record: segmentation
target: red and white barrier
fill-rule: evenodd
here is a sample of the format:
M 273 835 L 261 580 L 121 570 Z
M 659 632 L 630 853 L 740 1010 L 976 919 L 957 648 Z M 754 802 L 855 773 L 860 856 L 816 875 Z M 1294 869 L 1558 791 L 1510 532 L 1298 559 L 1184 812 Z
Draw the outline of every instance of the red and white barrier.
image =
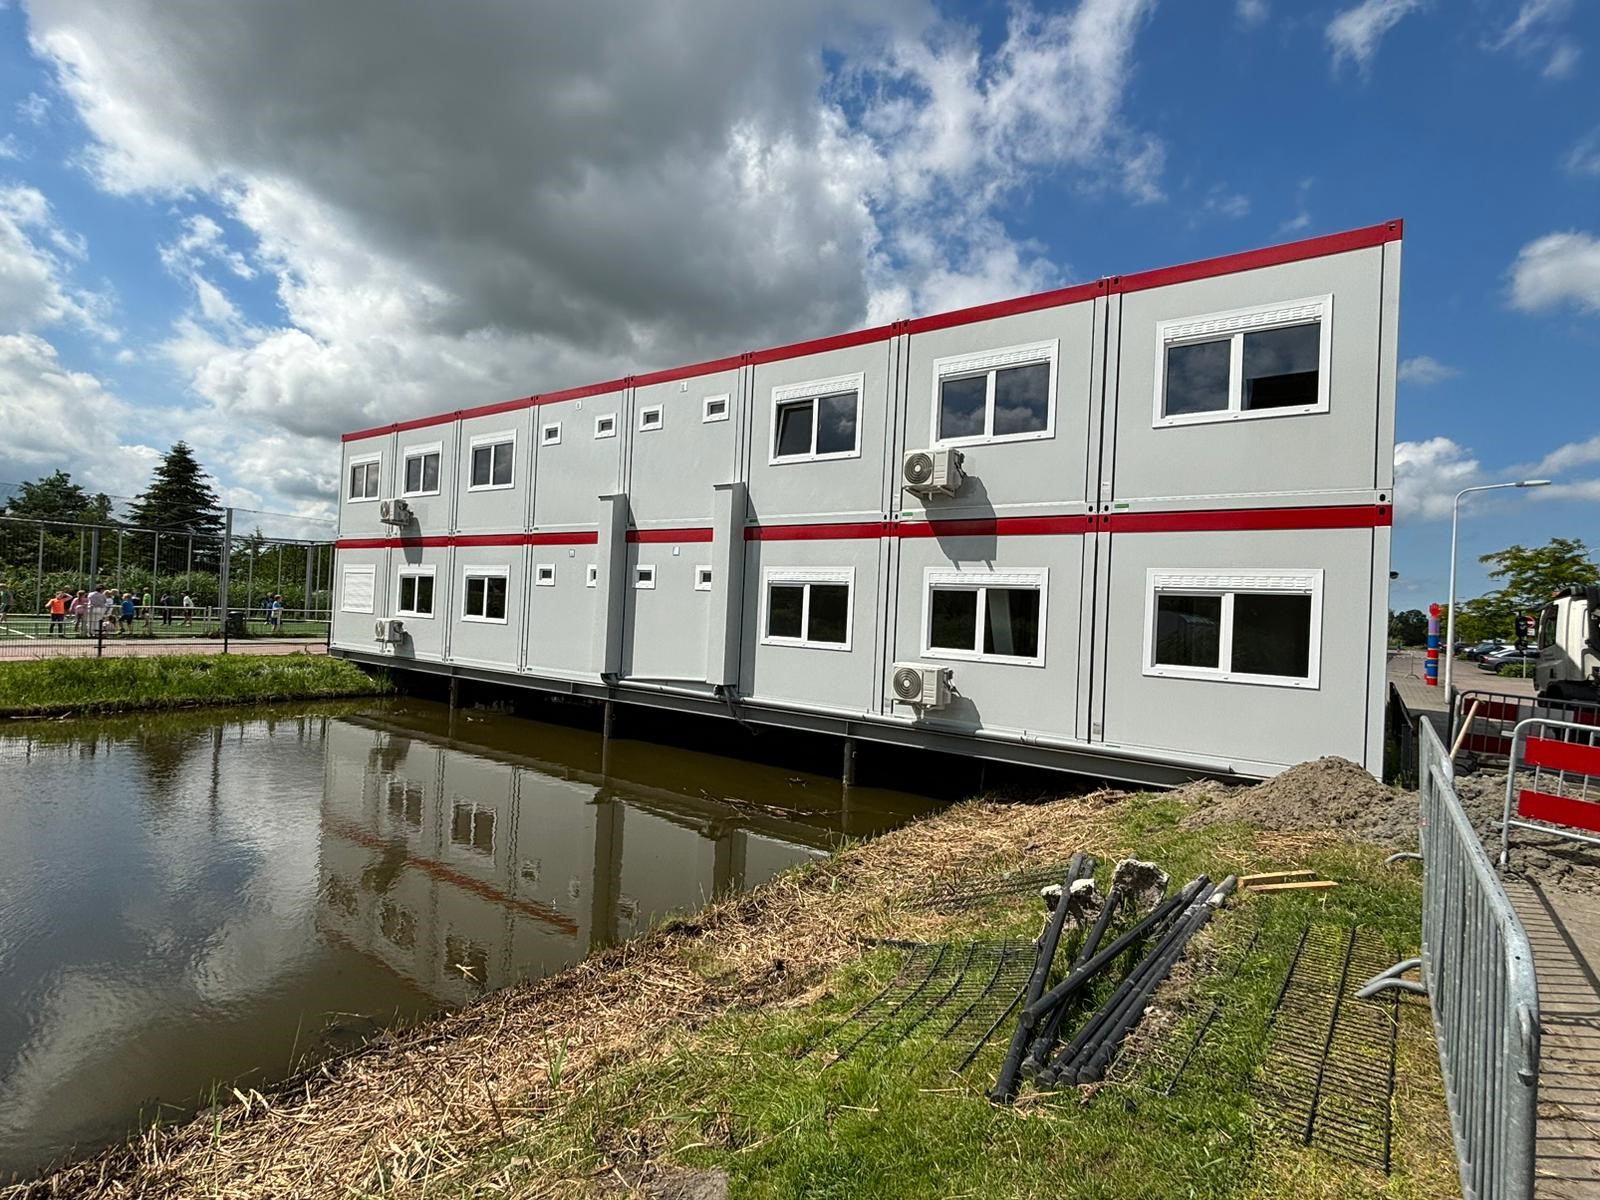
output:
M 1517 723 L 1511 738 L 1499 862 L 1502 867 L 1508 863 L 1512 828 L 1524 828 L 1600 846 L 1600 806 L 1600 730 L 1591 722 L 1568 721 L 1535 716 Z M 1522 786 L 1518 775 L 1532 771 L 1531 786 Z

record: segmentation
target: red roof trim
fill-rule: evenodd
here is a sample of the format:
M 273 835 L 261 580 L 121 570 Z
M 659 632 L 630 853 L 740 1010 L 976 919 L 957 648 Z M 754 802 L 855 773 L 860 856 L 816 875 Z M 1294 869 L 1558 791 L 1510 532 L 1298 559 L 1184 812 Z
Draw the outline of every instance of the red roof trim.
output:
M 1125 293 L 1256 269 L 1377 246 L 1401 239 L 1404 221 L 1397 219 L 1377 225 L 1245 252 L 1113 278 L 1111 282 L 1111 292 Z
M 1109 281 L 1102 279 L 1090 283 L 1075 285 L 1036 294 L 913 319 L 905 323 L 905 331 L 912 334 L 929 332 L 966 324 L 1088 301 L 1107 293 Z
M 1202 510 L 1139 513 L 1117 512 L 1100 515 L 1100 527 L 1113 533 L 1175 532 L 1220 532 L 1331 529 L 1357 529 L 1383 527 L 1392 525 L 1392 507 L 1387 505 L 1340 506 Z
M 1084 301 L 1103 294 L 1127 293 L 1373 247 L 1402 239 L 1404 221 L 1396 219 L 1381 224 L 1195 262 L 1100 280 L 941 314 L 936 314 L 675 368 L 408 421 L 400 425 L 388 424 L 345 434 L 341 441 L 354 441 L 391 433 L 400 428 L 417 428 L 464 418 L 501 412 L 733 369 L 745 362 L 757 365 L 884 341 L 901 333 L 921 333 Z
M 338 550 L 378 549 L 412 547 L 433 548 L 458 547 L 515 547 L 520 546 L 597 544 L 598 532 L 582 530 L 534 533 L 497 533 L 364 538 L 344 538 L 335 542 Z
M 626 535 L 626 542 L 637 544 L 689 543 L 711 543 L 715 535 L 713 529 L 708 527 L 677 528 L 629 529 Z

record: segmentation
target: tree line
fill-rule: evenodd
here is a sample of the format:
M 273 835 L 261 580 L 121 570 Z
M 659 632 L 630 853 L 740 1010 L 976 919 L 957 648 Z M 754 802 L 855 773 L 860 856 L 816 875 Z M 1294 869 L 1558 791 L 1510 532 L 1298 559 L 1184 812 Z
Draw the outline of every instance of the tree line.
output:
M 1480 557 L 1479 561 L 1491 567 L 1489 578 L 1502 581 L 1500 587 L 1461 603 L 1456 616 L 1456 640 L 1470 644 L 1493 638 L 1515 641 L 1517 617 L 1538 615 L 1556 590 L 1567 586 L 1600 584 L 1600 568 L 1582 539 L 1552 538 L 1546 545 L 1529 548 L 1519 544 Z M 1390 611 L 1389 634 L 1391 642 L 1404 646 L 1425 645 L 1428 619 L 1423 610 Z M 1447 614 L 1442 611 L 1440 627 L 1442 639 Z

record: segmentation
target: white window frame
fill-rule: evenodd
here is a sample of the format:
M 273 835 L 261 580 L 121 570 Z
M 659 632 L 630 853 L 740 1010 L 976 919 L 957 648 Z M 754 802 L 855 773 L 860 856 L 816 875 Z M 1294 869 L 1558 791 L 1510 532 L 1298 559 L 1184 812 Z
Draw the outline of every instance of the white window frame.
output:
M 439 594 L 437 584 L 437 573 L 435 565 L 406 565 L 398 568 L 396 572 L 395 612 L 397 616 L 432 620 L 436 614 L 439 603 Z M 401 601 L 401 582 L 408 577 L 427 577 L 434 580 L 433 601 L 433 611 L 425 612 L 403 608 Z
M 346 464 L 345 477 L 346 502 L 351 503 L 369 503 L 378 502 L 381 498 L 381 453 L 374 453 L 350 458 Z M 378 465 L 379 485 L 372 496 L 363 495 L 359 497 L 349 494 L 353 484 L 353 472 L 355 467 L 368 465 Z
M 1046 665 L 1049 568 L 1032 568 L 997 571 L 967 571 L 927 568 L 924 573 L 921 633 L 921 657 L 938 660 L 981 662 L 1017 666 L 1042 667 Z M 1024 656 L 987 653 L 981 650 L 987 587 L 1032 589 L 1039 591 L 1038 647 L 1035 656 Z M 934 591 L 939 588 L 964 590 L 977 589 L 974 646 L 972 650 L 931 647 L 931 604 Z
M 761 644 L 850 653 L 853 644 L 855 568 L 764 568 L 759 601 L 758 628 Z M 847 588 L 847 600 L 845 640 L 842 644 L 768 635 L 768 614 L 771 588 L 774 584 L 795 586 L 816 584 L 829 585 L 844 584 Z M 809 633 L 810 587 L 804 593 L 802 608 L 802 631 Z
M 461 619 L 466 622 L 496 624 L 508 624 L 511 609 L 510 596 L 510 565 L 492 565 L 486 566 L 468 565 L 463 567 L 462 574 L 461 603 Z M 488 578 L 502 577 L 506 583 L 506 615 L 500 618 L 471 614 L 466 611 L 468 593 L 467 582 L 470 578 Z M 487 586 L 485 586 L 485 609 L 486 605 Z
M 1147 572 L 1143 642 L 1143 672 L 1146 676 L 1193 679 L 1314 690 L 1320 688 L 1320 669 L 1324 573 L 1322 569 L 1270 569 L 1220 572 L 1213 569 L 1148 568 Z M 1231 671 L 1234 597 L 1239 593 L 1258 594 L 1277 592 L 1312 597 L 1307 678 L 1237 672 Z M 1157 665 L 1154 659 L 1158 596 L 1163 594 L 1222 597 L 1218 668 Z
M 694 590 L 711 592 L 714 578 L 713 567 L 708 564 L 702 564 L 695 567 Z
M 702 417 L 703 423 L 712 423 L 728 421 L 731 411 L 731 397 L 729 393 L 707 395 L 703 398 Z M 723 405 L 720 413 L 712 413 L 712 405 L 719 402 Z
M 402 497 L 419 497 L 440 495 L 443 481 L 442 442 L 427 443 L 403 447 L 401 458 L 400 484 Z M 410 461 L 419 458 L 423 459 L 430 454 L 438 457 L 437 484 L 433 489 L 423 488 L 414 491 L 406 489 L 407 468 Z M 422 474 L 425 480 L 425 466 Z
M 985 351 L 939 358 L 933 361 L 931 424 L 932 444 L 937 447 L 1001 443 L 1050 439 L 1055 436 L 1056 398 L 1058 380 L 1059 338 Z M 1046 426 L 1044 430 L 998 435 L 993 433 L 997 371 L 1008 368 L 1038 364 L 1047 362 L 1049 370 Z M 985 428 L 982 434 L 945 438 L 939 436 L 942 382 L 950 378 L 976 375 L 986 372 Z
M 556 565 L 552 563 L 535 563 L 534 573 L 535 586 L 546 587 L 554 587 L 556 580 Z
M 376 609 L 376 566 L 372 564 L 344 564 L 340 575 L 340 611 L 347 613 L 375 614 Z M 349 597 L 349 579 L 353 576 L 366 576 L 370 599 L 366 607 L 352 606 Z
M 637 590 L 653 590 L 656 586 L 656 566 L 652 564 L 635 564 L 633 568 L 632 586 Z
M 617 414 L 613 413 L 596 414 L 594 429 L 594 438 L 599 440 L 617 437 Z
M 514 429 L 476 435 L 469 438 L 467 470 L 467 492 L 482 492 L 500 490 L 510 490 L 516 487 L 517 436 Z M 492 483 L 494 456 L 491 449 L 490 465 L 490 483 L 478 485 L 472 484 L 472 460 L 476 451 L 481 448 L 497 446 L 503 444 L 511 445 L 512 465 L 510 482 L 502 484 Z
M 559 420 L 542 426 L 540 442 L 541 446 L 550 446 L 562 444 L 562 425 Z
M 863 436 L 862 421 L 864 386 L 863 372 L 772 387 L 767 438 L 768 464 L 772 466 L 796 463 L 841 460 L 861 457 Z M 856 443 L 853 450 L 818 454 L 815 450 L 819 425 L 814 402 L 824 396 L 840 393 L 853 390 L 856 398 L 855 419 Z M 777 448 L 779 409 L 783 404 L 804 399 L 812 399 L 813 405 L 811 452 L 802 454 L 778 455 Z
M 658 431 L 664 427 L 664 406 L 659 404 L 644 407 L 639 410 L 638 428 L 640 432 L 649 432 Z M 653 415 L 657 419 L 652 423 L 648 422 L 647 418 Z
M 589 588 L 596 588 L 598 583 L 598 565 L 593 563 L 587 565 L 586 572 L 585 586 Z
M 1329 409 L 1333 295 L 1327 295 L 1164 321 L 1156 324 L 1153 417 L 1154 428 L 1326 413 Z M 1253 410 L 1243 410 L 1243 339 L 1245 334 L 1312 323 L 1319 323 L 1318 396 L 1315 404 Z M 1168 348 L 1230 339 L 1230 354 L 1228 407 L 1223 410 L 1167 416 L 1164 411 Z

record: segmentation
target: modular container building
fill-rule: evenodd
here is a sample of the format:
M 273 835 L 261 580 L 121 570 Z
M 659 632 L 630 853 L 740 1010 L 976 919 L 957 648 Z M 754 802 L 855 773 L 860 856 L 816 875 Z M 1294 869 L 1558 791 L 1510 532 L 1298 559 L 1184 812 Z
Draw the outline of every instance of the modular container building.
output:
M 1265 777 L 1307 758 L 1334 753 L 1381 770 L 1401 222 L 1396 222 L 661 371 L 363 430 L 344 437 L 332 650 L 357 661 L 1159 784 L 1205 774 Z

